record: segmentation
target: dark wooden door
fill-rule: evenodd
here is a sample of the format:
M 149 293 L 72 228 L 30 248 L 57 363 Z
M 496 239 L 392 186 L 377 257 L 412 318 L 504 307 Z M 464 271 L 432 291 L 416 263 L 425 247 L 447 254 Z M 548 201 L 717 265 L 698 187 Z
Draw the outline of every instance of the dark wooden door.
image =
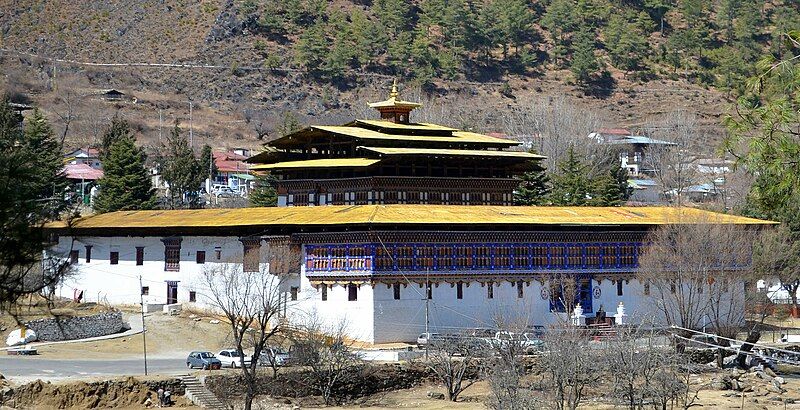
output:
M 178 282 L 167 281 L 167 304 L 173 304 L 177 303 L 178 299 Z

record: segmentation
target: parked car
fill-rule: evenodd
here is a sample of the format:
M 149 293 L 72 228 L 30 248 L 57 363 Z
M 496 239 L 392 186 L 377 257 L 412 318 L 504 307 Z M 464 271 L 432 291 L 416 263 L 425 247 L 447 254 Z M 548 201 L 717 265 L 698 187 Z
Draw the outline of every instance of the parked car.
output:
M 423 333 L 418 336 L 417 341 L 418 346 L 423 346 L 431 343 L 436 340 L 442 340 L 443 338 L 442 334 L 436 333 Z
M 205 351 L 193 351 L 188 355 L 186 363 L 187 367 L 191 369 L 194 368 L 201 368 L 205 370 L 209 369 L 212 370 L 221 368 L 222 363 L 213 353 Z
M 214 190 L 214 195 L 215 195 L 219 198 L 231 198 L 237 195 L 236 191 L 235 191 L 229 187 L 225 186 L 221 186 Z
M 491 338 L 495 336 L 496 330 L 491 329 L 487 328 L 476 328 L 471 331 L 467 336 L 474 337 Z
M 223 366 L 234 368 L 242 366 L 242 359 L 236 349 L 222 349 L 217 355 L 218 358 Z M 245 355 L 243 359 L 245 367 L 249 365 L 251 361 L 251 359 Z
M 539 338 L 539 335 L 530 332 L 522 333 L 522 340 L 521 338 L 522 346 L 524 347 L 526 354 L 531 354 L 535 352 L 539 352 L 543 350 L 544 346 L 544 342 Z
M 292 360 L 290 353 L 280 347 L 271 347 L 267 346 L 261 352 L 257 363 L 261 366 L 272 366 L 273 364 L 276 366 L 286 366 L 291 364 Z

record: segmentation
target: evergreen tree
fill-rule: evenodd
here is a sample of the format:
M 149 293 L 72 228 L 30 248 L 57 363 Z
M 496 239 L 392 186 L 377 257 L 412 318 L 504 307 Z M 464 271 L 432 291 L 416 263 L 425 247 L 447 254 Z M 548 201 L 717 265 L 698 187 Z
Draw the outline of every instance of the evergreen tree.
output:
M 295 58 L 298 63 L 304 66 L 309 73 L 315 76 L 320 76 L 323 72 L 325 64 L 328 58 L 329 44 L 326 38 L 326 26 L 324 22 L 319 21 L 307 29 L 301 35 L 295 49 Z
M 372 7 L 373 11 L 389 36 L 389 40 L 395 40 L 400 33 L 407 31 L 411 23 L 411 3 L 407 0 L 375 0 Z
M 596 37 L 593 29 L 586 27 L 576 33 L 574 41 L 574 49 L 570 64 L 570 68 L 577 82 L 584 85 L 590 82 L 593 76 L 600 68 L 600 64 L 595 53 L 595 41 Z
M 170 209 L 193 208 L 199 207 L 199 192 L 205 175 L 200 163 L 196 158 L 186 139 L 181 135 L 181 131 L 177 123 L 176 123 L 166 142 L 164 149 L 164 155 L 160 161 L 161 173 L 165 182 L 169 185 L 168 190 L 167 202 Z
M 353 57 L 358 65 L 363 69 L 375 61 L 375 58 L 383 51 L 381 46 L 387 42 L 384 32 L 380 29 L 379 25 L 372 21 L 359 9 L 356 9 L 351 13 L 349 29 L 349 33 L 352 43 L 352 51 Z
M 627 72 L 634 71 L 640 68 L 643 59 L 647 54 L 649 47 L 645 33 L 639 26 L 637 21 L 631 21 L 631 17 L 636 18 L 637 15 L 625 17 L 616 13 L 609 20 L 607 25 L 604 30 L 604 39 L 612 64 L 616 67 Z
M 550 201 L 553 205 L 560 206 L 582 206 L 587 204 L 591 186 L 587 171 L 587 167 L 576 155 L 573 147 L 570 146 L 564 159 L 557 164 L 558 172 L 552 176 L 552 187 L 550 197 Z
M 573 14 L 574 5 L 572 0 L 553 0 L 547 8 L 542 18 L 542 25 L 549 30 L 554 45 L 552 50 L 551 55 L 557 65 L 561 66 L 568 53 L 569 47 L 569 39 L 570 35 L 575 29 L 575 18 Z
M 550 180 L 545 168 L 541 165 L 539 161 L 532 161 L 532 169 L 520 176 L 520 184 L 514 192 L 514 205 L 547 205 L 550 192 Z M 535 150 L 529 152 L 536 154 Z
M 128 122 L 116 114 L 112 119 L 111 125 L 104 132 L 100 149 L 100 155 L 102 159 L 109 151 L 111 146 L 117 141 L 131 135 L 131 130 Z
M 663 38 L 664 33 L 664 29 L 665 17 L 667 13 L 674 5 L 672 0 L 644 0 L 644 5 L 649 11 L 654 18 L 659 24 L 659 32 Z
M 270 174 L 260 174 L 256 176 L 255 189 L 250 193 L 249 200 L 251 207 L 272 207 L 277 206 L 277 194 L 274 186 L 275 178 Z
M 200 165 L 200 169 L 204 179 L 210 177 L 213 182 L 213 177 L 218 173 L 218 169 L 214 160 L 213 159 L 213 153 L 212 149 L 210 145 L 206 144 L 202 148 L 199 160 Z
M 136 210 L 153 209 L 156 205 L 155 191 L 152 186 L 149 173 L 145 166 L 146 156 L 143 149 L 136 146 L 134 137 L 129 133 L 122 136 L 111 145 L 103 160 L 104 176 L 99 180 L 100 190 L 94 204 L 94 210 L 98 213 L 110 212 L 124 210 Z
M 0 104 L 0 233 L 0 307 L 7 307 L 6 303 L 13 302 L 22 295 L 31 294 L 56 283 L 65 272 L 63 261 L 42 260 L 42 252 L 46 241 L 38 229 L 47 222 L 61 218 L 68 206 L 67 181 L 61 170 L 63 163 L 60 144 L 46 120 L 38 109 L 33 111 L 24 130 L 18 122 L 22 119 L 11 107 L 8 99 L 1 99 Z M 42 270 L 42 265 L 54 268 Z
M 599 175 L 591 181 L 591 199 L 588 203 L 593 206 L 619 206 L 625 203 L 630 197 L 632 193 L 632 189 L 629 185 L 628 180 L 628 171 L 620 166 L 619 158 L 618 152 L 613 152 L 602 166 L 603 170 Z

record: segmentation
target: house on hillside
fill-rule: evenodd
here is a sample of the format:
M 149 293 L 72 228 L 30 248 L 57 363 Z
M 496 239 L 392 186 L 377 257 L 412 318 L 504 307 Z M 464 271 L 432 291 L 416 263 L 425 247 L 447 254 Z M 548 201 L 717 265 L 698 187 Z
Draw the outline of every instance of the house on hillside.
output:
M 63 173 L 72 185 L 73 192 L 75 192 L 83 204 L 90 205 L 92 191 L 97 185 L 97 181 L 103 177 L 104 173 L 101 169 L 93 168 L 88 163 L 79 162 L 77 163 L 67 163 L 62 170 Z
M 249 154 L 249 150 L 239 150 L 239 153 L 233 151 L 217 152 L 213 152 L 213 157 L 217 172 L 212 183 L 212 187 L 221 185 L 226 186 L 241 194 L 245 195 L 252 190 L 255 179 L 250 172 L 250 165 L 246 161 L 248 157 L 243 153 Z
M 96 148 L 80 148 L 68 153 L 64 155 L 65 164 L 85 164 L 95 169 L 100 170 L 102 169 L 102 164 L 99 155 L 99 150 Z

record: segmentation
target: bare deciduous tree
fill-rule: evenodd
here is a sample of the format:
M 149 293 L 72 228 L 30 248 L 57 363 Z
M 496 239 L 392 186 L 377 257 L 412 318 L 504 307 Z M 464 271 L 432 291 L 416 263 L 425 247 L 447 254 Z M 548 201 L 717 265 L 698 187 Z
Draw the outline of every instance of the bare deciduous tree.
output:
M 322 397 L 326 405 L 331 403 L 334 396 L 335 389 L 343 382 L 348 375 L 356 374 L 363 370 L 364 363 L 351 348 L 352 342 L 346 338 L 347 330 L 347 323 L 343 320 L 331 325 L 326 323 L 313 312 L 299 331 L 295 332 L 292 336 L 296 354 L 293 358 L 300 364 L 308 366 L 311 376 L 307 381 L 312 389 L 316 390 Z
M 278 318 L 282 308 L 281 287 L 284 276 L 270 274 L 265 267 L 255 272 L 244 272 L 242 263 L 224 263 L 207 266 L 203 273 L 204 296 L 213 307 L 223 313 L 230 325 L 235 347 L 239 355 L 243 379 L 246 385 L 244 409 L 250 409 L 257 390 L 258 359 L 266 344 L 282 328 Z M 252 349 L 253 355 L 248 365 L 245 364 L 245 349 Z
M 588 332 L 568 322 L 562 322 L 553 326 L 545 333 L 544 340 L 546 348 L 542 356 L 542 365 L 546 374 L 545 387 L 553 407 L 559 410 L 575 410 L 583 402 L 585 389 L 594 384 L 601 376 L 600 362 L 597 360 L 596 353 L 589 345 L 590 338 Z
M 476 351 L 469 338 L 449 337 L 445 337 L 438 339 L 430 339 L 429 355 L 426 364 L 445 388 L 448 400 L 456 401 L 461 393 L 476 382 L 479 373 L 478 363 L 475 359 Z
M 678 334 L 683 337 L 691 337 L 692 333 L 684 329 L 700 329 L 705 321 L 709 321 L 714 331 L 729 334 L 744 324 L 744 291 L 735 287 L 742 282 L 736 277 L 748 268 L 751 246 L 751 232 L 740 226 L 722 223 L 718 220 L 694 219 L 684 215 L 679 209 L 674 213 L 678 219 L 657 229 L 647 239 L 648 247 L 639 260 L 640 264 L 638 271 L 639 280 L 647 287 L 658 314 L 657 318 L 669 325 L 680 327 Z M 676 347 L 682 350 L 685 344 L 679 341 Z

